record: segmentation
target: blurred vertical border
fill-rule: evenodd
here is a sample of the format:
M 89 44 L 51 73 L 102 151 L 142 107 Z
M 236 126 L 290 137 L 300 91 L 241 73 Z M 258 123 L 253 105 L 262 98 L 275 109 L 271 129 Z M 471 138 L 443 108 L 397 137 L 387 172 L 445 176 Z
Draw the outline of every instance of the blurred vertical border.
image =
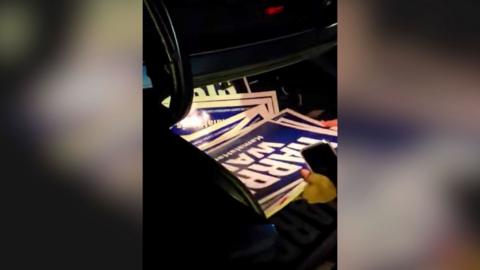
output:
M 0 2 L 0 78 L 2 121 L 1 128 L 2 184 L 1 193 L 2 207 L 1 244 L 5 253 L 0 263 L 1 269 L 142 269 L 142 149 L 141 79 L 142 51 L 142 16 L 141 1 L 105 1 L 9 0 Z
M 339 4 L 339 117 L 341 149 L 339 155 L 339 269 L 480 269 L 479 212 L 480 198 L 479 149 L 480 83 L 478 56 L 480 20 L 477 15 L 480 3 L 469 1 L 401 1 L 397 0 L 371 1 L 341 0 Z

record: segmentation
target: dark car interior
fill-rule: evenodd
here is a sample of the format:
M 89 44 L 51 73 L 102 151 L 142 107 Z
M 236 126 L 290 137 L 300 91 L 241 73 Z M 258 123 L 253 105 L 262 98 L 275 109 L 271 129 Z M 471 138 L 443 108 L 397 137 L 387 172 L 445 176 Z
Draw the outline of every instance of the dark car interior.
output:
M 246 78 L 252 92 L 275 88 L 281 108 L 291 108 L 305 114 L 312 113 L 319 119 L 336 119 L 336 44 L 337 34 L 336 1 L 278 1 L 256 0 L 242 1 L 230 0 L 204 1 L 190 0 L 174 1 L 144 0 L 144 64 L 153 86 L 144 90 L 144 196 L 146 213 L 158 215 L 145 229 L 151 236 L 145 242 L 163 246 L 170 256 L 159 256 L 158 267 L 166 265 L 169 257 L 175 265 L 220 266 L 226 269 L 313 269 L 324 265 L 329 269 L 336 269 L 336 203 L 311 205 L 301 200 L 292 203 L 273 217 L 266 219 L 257 203 L 246 188 L 229 172 L 207 155 L 169 131 L 169 127 L 183 118 L 189 111 L 193 97 L 193 88 Z M 166 96 L 171 96 L 170 108 L 162 107 L 161 102 Z M 173 260 L 174 254 L 181 256 L 185 260 Z

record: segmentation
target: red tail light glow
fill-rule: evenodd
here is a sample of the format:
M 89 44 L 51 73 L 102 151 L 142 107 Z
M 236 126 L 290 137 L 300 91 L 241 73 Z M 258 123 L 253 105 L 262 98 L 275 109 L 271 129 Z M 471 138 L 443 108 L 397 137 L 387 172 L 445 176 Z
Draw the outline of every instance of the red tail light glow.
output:
M 265 9 L 265 14 L 269 16 L 273 16 L 281 13 L 284 12 L 284 6 L 280 6 L 282 5 L 278 6 L 270 6 Z

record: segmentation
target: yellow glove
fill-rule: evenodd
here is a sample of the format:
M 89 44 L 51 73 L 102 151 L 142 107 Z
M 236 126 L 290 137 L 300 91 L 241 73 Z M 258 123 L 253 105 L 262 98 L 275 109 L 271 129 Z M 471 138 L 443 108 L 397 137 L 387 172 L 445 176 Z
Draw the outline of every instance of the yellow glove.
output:
M 330 179 L 325 176 L 311 172 L 307 170 L 302 170 L 301 173 L 302 176 L 308 184 L 303 193 L 302 196 L 303 199 L 307 200 L 307 202 L 311 204 L 318 203 L 327 203 L 335 199 L 337 195 L 336 187 L 335 186 Z

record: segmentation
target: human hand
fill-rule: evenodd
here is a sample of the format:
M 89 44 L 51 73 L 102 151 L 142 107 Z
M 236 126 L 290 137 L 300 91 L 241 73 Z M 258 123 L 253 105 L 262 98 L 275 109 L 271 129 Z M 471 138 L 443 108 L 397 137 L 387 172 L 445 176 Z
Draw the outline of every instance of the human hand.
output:
M 338 130 L 338 121 L 339 120 L 335 119 L 333 120 L 323 121 L 325 120 L 320 121 L 320 124 L 322 127 L 334 130 Z
M 336 187 L 335 186 L 330 179 L 325 176 L 311 172 L 309 170 L 303 169 L 300 171 L 301 175 L 308 184 L 303 193 L 302 196 L 303 199 L 307 200 L 307 202 L 311 204 L 318 203 L 327 203 L 335 199 L 337 195 Z

